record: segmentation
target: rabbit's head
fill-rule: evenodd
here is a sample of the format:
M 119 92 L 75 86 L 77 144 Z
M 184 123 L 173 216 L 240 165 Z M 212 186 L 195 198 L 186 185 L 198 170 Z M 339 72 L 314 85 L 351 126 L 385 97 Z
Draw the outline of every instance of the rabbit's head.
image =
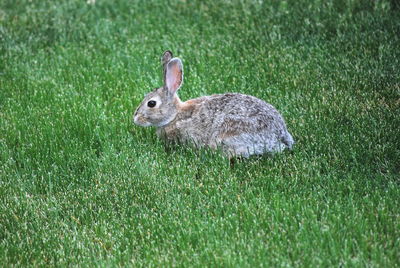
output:
M 176 116 L 178 112 L 178 106 L 180 101 L 176 93 L 182 84 L 183 82 L 183 66 L 181 60 L 178 58 L 173 58 L 170 50 L 163 53 L 162 61 L 164 72 L 164 83 L 163 87 L 158 88 L 147 94 L 142 102 L 136 110 L 134 114 L 134 123 L 140 126 L 152 126 L 161 127 L 170 123 Z

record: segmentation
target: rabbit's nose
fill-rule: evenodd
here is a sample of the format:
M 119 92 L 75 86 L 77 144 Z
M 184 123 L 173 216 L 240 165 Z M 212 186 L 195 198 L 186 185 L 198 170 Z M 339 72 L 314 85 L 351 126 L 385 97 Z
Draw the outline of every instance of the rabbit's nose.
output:
M 136 114 L 136 112 L 133 118 L 133 123 L 137 124 L 138 120 L 138 116 Z
M 133 122 L 136 124 L 142 120 L 141 116 L 142 115 L 137 113 L 139 112 L 135 112 L 134 116 L 133 117 Z

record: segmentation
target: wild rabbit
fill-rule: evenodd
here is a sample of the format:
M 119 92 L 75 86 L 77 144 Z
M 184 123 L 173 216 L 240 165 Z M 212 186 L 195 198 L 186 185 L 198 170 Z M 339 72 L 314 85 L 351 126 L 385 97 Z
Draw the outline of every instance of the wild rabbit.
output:
M 134 113 L 134 123 L 140 126 L 155 126 L 159 137 L 168 141 L 187 143 L 192 143 L 198 146 L 207 146 L 214 149 L 220 149 L 227 157 L 258 155 L 269 152 L 280 152 L 286 148 L 291 149 L 294 141 L 287 129 L 283 118 L 273 106 L 255 97 L 237 93 L 229 93 L 200 97 L 182 102 L 176 93 L 183 83 L 183 65 L 179 58 L 173 58 L 172 52 L 167 51 L 163 53 L 162 62 L 164 70 L 164 85 L 147 94 L 142 102 Z

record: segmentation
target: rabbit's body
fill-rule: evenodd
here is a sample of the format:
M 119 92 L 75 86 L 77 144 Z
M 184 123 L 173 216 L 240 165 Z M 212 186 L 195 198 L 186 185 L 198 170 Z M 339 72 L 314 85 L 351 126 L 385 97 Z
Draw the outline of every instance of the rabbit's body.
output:
M 277 110 L 271 105 L 255 97 L 237 93 L 230 93 L 199 97 L 182 103 L 176 93 L 183 80 L 183 73 L 181 61 L 176 58 L 172 59 L 172 54 L 168 55 L 164 54 L 165 82 L 164 87 L 155 90 L 148 94 L 135 113 L 134 122 L 142 126 L 156 126 L 158 136 L 168 141 L 188 143 L 192 143 L 198 146 L 205 146 L 215 149 L 220 148 L 227 156 L 242 156 L 247 157 L 254 154 L 262 154 L 268 152 L 279 152 L 286 148 L 291 149 L 294 141 L 291 135 L 287 130 L 284 120 Z
M 207 146 L 213 148 L 219 148 L 225 153 L 229 155 L 238 155 L 247 157 L 253 154 L 262 154 L 266 152 L 277 152 L 286 148 L 291 148 L 293 141 L 292 137 L 287 131 L 283 119 L 274 107 L 257 98 L 251 96 L 235 93 L 226 93 L 228 94 L 215 95 L 197 98 L 186 102 L 176 102 L 178 112 L 175 118 L 167 126 L 158 127 L 157 132 L 158 136 L 169 141 L 187 142 L 192 143 L 198 146 Z

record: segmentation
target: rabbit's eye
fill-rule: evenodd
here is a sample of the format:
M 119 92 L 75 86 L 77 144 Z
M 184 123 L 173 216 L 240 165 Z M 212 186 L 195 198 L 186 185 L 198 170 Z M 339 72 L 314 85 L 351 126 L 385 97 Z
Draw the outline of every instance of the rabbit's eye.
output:
M 156 106 L 156 101 L 152 100 L 151 100 L 147 103 L 148 107 L 150 107 L 151 108 Z

